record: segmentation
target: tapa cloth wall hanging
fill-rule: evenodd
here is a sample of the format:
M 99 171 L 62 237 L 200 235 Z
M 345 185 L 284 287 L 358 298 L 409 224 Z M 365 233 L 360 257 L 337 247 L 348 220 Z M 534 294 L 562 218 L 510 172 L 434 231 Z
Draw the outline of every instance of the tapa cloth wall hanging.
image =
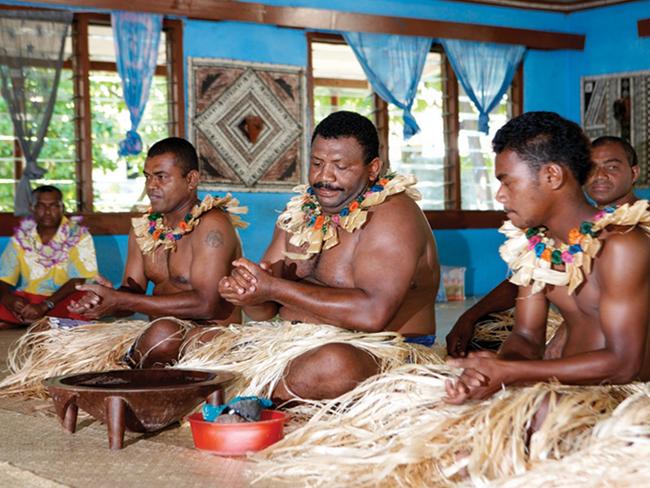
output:
M 189 121 L 188 133 L 199 154 L 201 189 L 237 191 L 286 191 L 303 182 L 306 176 L 307 146 L 307 120 L 305 78 L 304 69 L 299 67 L 190 57 L 188 61 Z

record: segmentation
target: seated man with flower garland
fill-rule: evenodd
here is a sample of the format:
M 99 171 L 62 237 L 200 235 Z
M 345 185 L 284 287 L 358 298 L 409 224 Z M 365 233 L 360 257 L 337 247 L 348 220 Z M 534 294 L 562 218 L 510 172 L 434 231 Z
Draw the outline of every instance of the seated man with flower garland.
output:
M 616 207 L 626 204 L 632 204 L 638 200 L 633 188 L 640 172 L 636 151 L 629 142 L 622 138 L 614 136 L 602 136 L 591 142 L 592 170 L 583 188 L 587 195 L 599 208 Z M 446 337 L 448 355 L 455 357 L 465 357 L 469 349 L 477 323 L 489 315 L 512 309 L 515 305 L 518 287 L 506 279 L 478 302 L 462 314 Z M 552 342 L 546 347 L 546 357 L 552 357 L 558 354 L 565 339 L 566 327 L 560 326 L 553 337 Z
M 97 264 L 93 240 L 86 228 L 80 225 L 78 219 L 65 217 L 61 190 L 53 186 L 38 186 L 32 193 L 32 217 L 23 218 L 0 258 L 0 328 L 29 324 L 45 316 L 68 318 L 82 318 L 66 309 L 72 299 L 81 295 L 74 287 L 97 275 Z
M 98 284 L 81 285 L 78 289 L 89 293 L 81 300 L 71 305 L 70 310 L 91 319 L 114 315 L 140 313 L 155 317 L 172 316 L 200 323 L 217 324 L 237 323 L 241 321 L 241 309 L 222 299 L 216 291 L 220 279 L 230 273 L 232 261 L 242 256 L 240 243 L 235 228 L 244 225 L 237 214 L 245 211 L 233 197 L 215 198 L 209 195 L 200 201 L 197 194 L 199 180 L 198 157 L 193 144 L 181 138 L 171 137 L 157 142 L 148 151 L 144 169 L 146 191 L 151 203 L 151 210 L 142 217 L 134 218 L 128 241 L 128 254 L 122 286 L 118 289 Z M 163 355 L 176 354 L 186 332 L 178 323 L 172 320 L 156 320 L 137 340 L 130 359 L 145 366 L 157 364 L 159 359 L 155 352 L 144 355 L 152 349 L 152 345 L 164 341 L 158 352 Z M 148 296 L 145 292 L 149 281 L 154 283 L 153 296 Z
M 586 200 L 582 188 L 591 170 L 589 142 L 578 125 L 550 112 L 530 112 L 511 120 L 497 132 L 492 144 L 496 153 L 496 177 L 502 183 L 496 197 L 503 205 L 510 219 L 500 230 L 509 238 L 499 251 L 514 273 L 509 280 L 518 286 L 514 328 L 497 354 L 486 352 L 470 353 L 467 358 L 449 359 L 449 364 L 463 369 L 459 378 L 446 384 L 447 402 L 457 404 L 473 399 L 485 399 L 506 385 L 521 385 L 553 380 L 573 385 L 623 384 L 638 380 L 650 381 L 650 342 L 647 335 L 650 322 L 650 213 L 647 200 L 633 200 L 616 208 L 596 209 Z M 544 359 L 546 320 L 549 304 L 555 305 L 563 316 L 566 328 L 566 337 L 557 358 Z
M 369 332 L 396 331 L 416 342 L 433 345 L 436 329 L 434 308 L 439 279 L 439 266 L 436 247 L 431 228 L 416 201 L 421 195 L 413 188 L 416 178 L 396 175 L 379 176 L 382 165 L 378 152 L 379 144 L 377 132 L 371 121 L 356 113 L 341 111 L 332 114 L 319 123 L 313 134 L 308 187 L 302 188 L 279 217 L 272 241 L 261 262 L 257 264 L 243 258 L 236 261 L 231 276 L 220 280 L 220 295 L 235 305 L 244 307 L 245 314 L 256 320 L 267 320 L 277 315 L 286 320 L 332 325 L 351 330 Z M 346 343 L 330 343 L 311 350 L 292 360 L 273 396 L 278 401 L 287 400 L 295 394 L 302 398 L 319 399 L 333 398 L 347 392 L 360 382 L 377 373 L 379 368 L 374 356 Z

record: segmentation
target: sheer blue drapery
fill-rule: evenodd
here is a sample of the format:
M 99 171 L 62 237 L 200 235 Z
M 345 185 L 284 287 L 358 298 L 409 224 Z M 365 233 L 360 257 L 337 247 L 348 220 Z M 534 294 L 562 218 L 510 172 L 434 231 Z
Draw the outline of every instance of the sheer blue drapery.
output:
M 0 90 L 7 104 L 15 135 L 25 159 L 25 166 L 16 190 L 14 212 L 20 216 L 29 214 L 32 198 L 30 181 L 43 177 L 47 170 L 37 164 L 54 108 L 63 63 L 65 42 L 72 20 L 72 12 L 42 12 L 27 10 L 23 11 L 0 11 Z
M 137 129 L 144 113 L 150 90 L 152 79 L 155 72 L 162 24 L 162 15 L 137 13 L 133 12 L 118 11 L 112 13 L 111 18 L 118 72 L 122 81 L 124 99 L 130 114 L 131 128 L 119 145 L 119 152 L 121 156 L 139 154 L 142 150 L 142 141 Z
M 445 39 L 440 39 L 452 67 L 463 88 L 479 112 L 479 130 L 487 134 L 489 130 L 489 114 L 499 103 L 511 84 L 515 72 L 525 53 L 525 46 Z
M 392 104 L 403 110 L 404 128 L 404 137 L 408 138 L 417 133 L 420 129 L 411 111 L 426 59 L 427 53 L 431 50 L 432 39 L 412 36 L 347 32 L 342 35 L 353 50 L 365 73 L 373 90 L 387 102 Z

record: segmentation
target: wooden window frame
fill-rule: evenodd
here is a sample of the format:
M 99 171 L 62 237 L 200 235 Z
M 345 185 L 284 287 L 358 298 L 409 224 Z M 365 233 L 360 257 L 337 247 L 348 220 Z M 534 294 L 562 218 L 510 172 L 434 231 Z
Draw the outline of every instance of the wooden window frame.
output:
M 424 212 L 432 229 L 487 228 L 498 228 L 506 218 L 504 212 L 499 210 L 461 210 L 461 183 L 460 158 L 458 148 L 458 137 L 460 130 L 458 93 L 458 81 L 448 60 L 445 55 L 443 70 L 445 91 L 443 95 L 443 110 L 446 152 L 445 159 L 445 210 L 428 210 Z M 314 107 L 313 92 L 318 80 L 313 77 L 312 43 L 316 42 L 323 43 L 346 44 L 341 35 L 315 32 L 307 32 L 308 54 L 308 74 L 307 79 L 310 116 L 310 128 L 314 123 Z M 388 150 L 388 104 L 375 94 L 375 116 L 380 142 L 380 156 L 383 162 L 389 163 Z M 521 65 L 516 73 L 511 86 L 511 99 L 512 117 L 521 114 L 523 106 L 523 69 Z M 432 51 L 443 52 L 441 46 L 433 45 Z
M 128 212 L 93 212 L 92 159 L 92 134 L 89 85 L 89 73 L 96 70 L 107 71 L 117 71 L 116 63 L 91 61 L 88 50 L 88 25 L 110 25 L 110 15 L 98 13 L 75 13 L 72 26 L 72 57 L 64 62 L 64 68 L 72 69 L 73 83 L 73 94 L 75 109 L 74 117 L 76 140 L 77 208 L 72 213 L 83 217 L 83 222 L 93 234 L 128 234 L 131 224 L 131 218 L 139 214 Z M 167 66 L 156 68 L 156 74 L 167 74 L 169 118 L 169 132 L 171 136 L 185 137 L 185 102 L 183 68 L 183 22 L 178 19 L 163 19 L 163 28 L 167 37 Z M 19 219 L 10 213 L 2 212 L 0 216 L 0 236 L 12 236 L 12 230 L 18 223 Z M 22 169 L 20 162 L 20 149 L 16 143 L 16 174 L 18 178 Z

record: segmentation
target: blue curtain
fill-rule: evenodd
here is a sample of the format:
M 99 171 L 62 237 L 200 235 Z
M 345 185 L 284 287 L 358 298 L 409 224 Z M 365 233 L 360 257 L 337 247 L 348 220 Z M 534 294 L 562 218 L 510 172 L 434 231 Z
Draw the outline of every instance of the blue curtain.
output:
M 47 170 L 37 164 L 54 108 L 62 68 L 64 60 L 65 43 L 72 20 L 72 12 L 9 11 L 0 11 L 0 91 L 6 102 L 14 131 L 25 159 L 25 166 L 15 194 L 15 214 L 21 216 L 29 214 L 32 201 L 30 181 L 43 177 Z
M 118 11 L 112 13 L 111 18 L 114 40 L 118 72 L 122 81 L 124 99 L 130 113 L 131 129 L 127 132 L 126 137 L 119 145 L 119 152 L 121 156 L 139 154 L 142 150 L 142 139 L 136 131 L 144 113 L 149 94 L 151 82 L 155 71 L 162 24 L 162 15 Z
M 403 110 L 404 128 L 404 138 L 409 138 L 420 130 L 411 110 L 427 55 L 431 47 L 432 39 L 412 36 L 406 36 L 347 32 L 342 35 L 353 50 L 363 69 L 374 91 L 387 102 L 392 104 Z
M 500 102 L 510 85 L 516 70 L 525 53 L 525 46 L 499 44 L 445 39 L 440 39 L 446 54 L 454 71 L 465 91 L 479 112 L 479 129 L 487 134 L 489 130 L 489 114 Z

